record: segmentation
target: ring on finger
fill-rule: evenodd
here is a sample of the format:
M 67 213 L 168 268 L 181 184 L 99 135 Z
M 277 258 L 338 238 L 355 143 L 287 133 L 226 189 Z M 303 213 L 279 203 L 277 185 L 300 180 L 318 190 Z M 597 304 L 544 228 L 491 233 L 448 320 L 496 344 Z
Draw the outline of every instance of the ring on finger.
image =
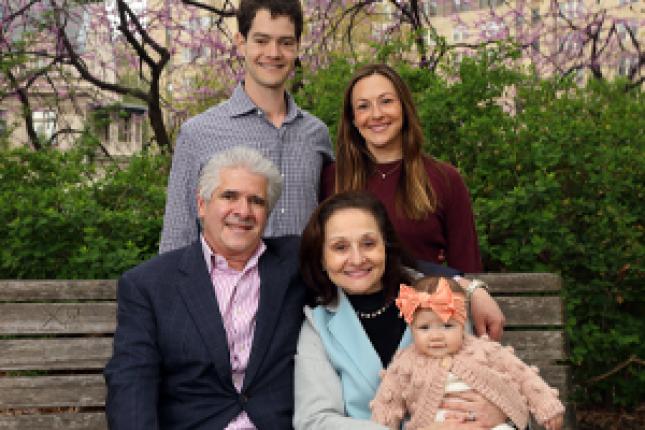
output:
M 468 411 L 466 418 L 466 421 L 476 421 L 477 417 L 476 418 L 476 413 L 473 411 Z

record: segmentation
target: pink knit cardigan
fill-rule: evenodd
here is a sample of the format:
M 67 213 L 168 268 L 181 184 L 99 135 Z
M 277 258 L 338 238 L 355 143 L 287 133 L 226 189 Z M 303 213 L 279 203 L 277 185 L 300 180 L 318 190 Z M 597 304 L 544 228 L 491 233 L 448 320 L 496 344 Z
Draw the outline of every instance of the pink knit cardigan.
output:
M 558 399 L 558 391 L 548 386 L 538 374 L 537 368 L 528 366 L 514 355 L 511 347 L 505 347 L 486 338 L 477 338 L 465 334 L 464 343 L 461 350 L 450 358 L 431 358 L 417 351 L 414 345 L 398 352 L 384 373 L 381 384 L 371 405 L 373 421 L 397 430 L 404 416 L 410 415 L 410 421 L 405 428 L 411 430 L 420 428 L 434 421 L 436 413 L 444 393 L 448 372 L 451 372 L 502 410 L 515 424 L 521 430 L 527 426 L 530 411 L 540 424 L 553 417 L 564 412 L 564 407 Z

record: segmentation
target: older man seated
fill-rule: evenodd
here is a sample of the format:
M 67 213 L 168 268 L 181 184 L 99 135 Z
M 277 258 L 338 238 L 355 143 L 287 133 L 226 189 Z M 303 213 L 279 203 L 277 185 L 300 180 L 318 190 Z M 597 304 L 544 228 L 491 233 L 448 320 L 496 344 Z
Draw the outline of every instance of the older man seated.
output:
M 108 386 L 107 413 L 110 429 L 215 429 L 290 428 L 293 406 L 293 358 L 301 322 L 305 290 L 298 275 L 298 242 L 296 237 L 261 239 L 269 213 L 280 196 L 282 184 L 281 175 L 274 165 L 254 150 L 243 147 L 236 147 L 215 155 L 202 169 L 197 200 L 202 232 L 199 240 L 188 246 L 158 256 L 125 273 L 119 281 L 117 322 L 113 355 L 104 372 Z

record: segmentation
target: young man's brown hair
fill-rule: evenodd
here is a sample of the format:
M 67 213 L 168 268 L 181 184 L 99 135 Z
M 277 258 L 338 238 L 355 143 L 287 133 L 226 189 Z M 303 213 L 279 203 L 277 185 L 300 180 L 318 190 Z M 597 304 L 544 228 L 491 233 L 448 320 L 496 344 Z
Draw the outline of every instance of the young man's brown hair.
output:
M 237 13 L 238 31 L 246 38 L 251 27 L 254 18 L 259 10 L 264 9 L 269 11 L 273 19 L 279 16 L 287 16 L 293 23 L 295 27 L 295 35 L 297 40 L 300 41 L 303 27 L 303 12 L 300 0 L 241 0 Z

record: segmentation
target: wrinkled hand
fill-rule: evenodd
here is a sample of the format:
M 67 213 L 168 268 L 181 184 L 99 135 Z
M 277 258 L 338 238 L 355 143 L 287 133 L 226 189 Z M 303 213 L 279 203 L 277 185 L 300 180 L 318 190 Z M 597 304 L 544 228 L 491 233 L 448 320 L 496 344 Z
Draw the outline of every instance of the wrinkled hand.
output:
M 563 414 L 560 414 L 548 420 L 544 423 L 544 427 L 548 430 L 561 430 L 563 423 Z
M 459 429 L 484 428 L 489 429 L 505 422 L 507 417 L 498 407 L 490 402 L 480 394 L 472 390 L 468 391 L 455 393 L 449 393 L 445 395 L 440 407 L 448 411 L 445 417 L 447 422 L 460 423 Z M 468 420 L 470 414 L 474 414 L 475 421 Z
M 474 328 L 476 335 L 480 336 L 486 334 L 493 340 L 500 341 L 502 337 L 505 318 L 501 310 L 495 301 L 484 288 L 477 288 L 473 293 L 471 299 L 471 315 Z

